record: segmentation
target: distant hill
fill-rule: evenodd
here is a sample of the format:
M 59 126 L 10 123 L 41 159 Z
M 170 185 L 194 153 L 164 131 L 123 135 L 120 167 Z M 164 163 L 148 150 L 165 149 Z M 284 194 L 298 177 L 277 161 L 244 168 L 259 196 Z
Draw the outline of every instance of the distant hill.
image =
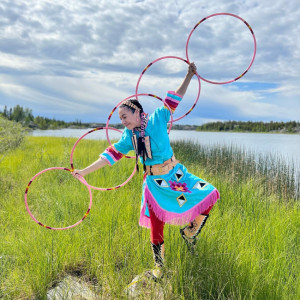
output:
M 250 132 L 281 133 L 300 133 L 300 122 L 293 121 L 285 122 L 272 122 L 267 123 L 263 122 L 253 122 L 249 121 L 245 122 L 241 121 L 226 121 L 224 122 L 212 122 L 201 125 L 183 125 L 174 123 L 171 129 L 180 130 L 212 131 Z M 24 127 L 35 129 L 44 129 L 42 130 L 50 129 L 73 128 L 88 128 L 105 127 L 105 123 L 83 123 L 79 120 L 72 122 L 67 122 L 38 116 L 34 117 L 31 110 L 18 105 L 9 109 L 5 105 L 4 111 L 0 112 L 0 116 L 6 119 L 20 123 Z M 110 124 L 110 127 L 122 129 L 124 126 L 120 124 Z
M 245 122 L 239 121 L 227 121 L 223 122 L 213 122 L 204 124 L 200 126 L 197 126 L 196 131 L 223 131 L 242 132 L 246 132 L 279 133 L 300 133 L 300 122 L 293 121 L 285 122 L 273 122 L 273 121 L 265 123 L 266 122 L 253 122 L 249 121 Z

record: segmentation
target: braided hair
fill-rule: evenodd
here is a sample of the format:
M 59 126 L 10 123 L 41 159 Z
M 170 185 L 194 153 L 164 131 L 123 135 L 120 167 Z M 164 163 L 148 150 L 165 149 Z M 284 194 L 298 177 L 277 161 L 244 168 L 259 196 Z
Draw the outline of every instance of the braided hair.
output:
M 143 108 L 139 101 L 135 99 L 131 99 L 127 100 L 120 105 L 120 108 L 126 107 L 126 108 L 131 110 L 132 113 L 134 113 L 137 109 L 140 110 L 140 113 L 144 113 Z
M 145 171 L 145 161 L 148 157 L 145 145 L 145 129 L 147 125 L 147 115 L 148 114 L 144 113 L 143 108 L 139 101 L 135 99 L 129 99 L 120 105 L 120 108 L 125 107 L 128 109 L 133 113 L 137 110 L 139 111 L 141 120 L 141 132 L 140 136 L 137 140 L 136 158 L 136 162 L 137 170 L 139 169 L 138 166 L 138 156 L 142 157 L 143 159 L 143 166 Z M 135 133 L 133 128 L 132 131 L 133 136 L 135 136 Z

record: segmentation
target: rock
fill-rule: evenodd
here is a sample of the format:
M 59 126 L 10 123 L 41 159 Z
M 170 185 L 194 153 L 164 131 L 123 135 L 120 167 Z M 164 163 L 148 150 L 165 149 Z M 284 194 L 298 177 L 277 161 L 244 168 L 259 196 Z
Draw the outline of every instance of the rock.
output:
M 98 296 L 92 291 L 87 283 L 75 277 L 71 276 L 67 276 L 55 287 L 48 291 L 47 296 L 47 300 L 89 300 L 100 299 L 100 297 Z
M 125 289 L 124 291 L 128 299 L 158 299 L 160 300 L 167 299 L 165 294 L 170 293 L 171 289 L 171 285 L 164 279 L 158 281 L 154 281 L 148 271 L 136 276 L 132 281 Z

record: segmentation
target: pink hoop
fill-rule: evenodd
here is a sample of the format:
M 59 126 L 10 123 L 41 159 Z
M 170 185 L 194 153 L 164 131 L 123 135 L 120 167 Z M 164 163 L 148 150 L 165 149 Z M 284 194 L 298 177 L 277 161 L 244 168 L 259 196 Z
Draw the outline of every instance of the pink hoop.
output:
M 41 171 L 34 176 L 29 182 L 26 188 L 24 197 L 26 209 L 32 219 L 39 225 L 47 229 L 56 230 L 64 230 L 72 228 L 80 224 L 88 215 L 91 209 L 92 203 L 92 195 L 90 187 L 87 184 L 83 177 L 80 177 L 78 180 L 88 187 L 88 191 L 89 189 L 90 200 L 88 209 L 82 219 L 75 223 L 75 224 L 65 227 L 61 227 L 55 228 L 57 227 L 51 227 L 44 224 L 37 220 L 31 212 L 28 205 L 27 198 L 28 191 L 30 186 L 35 179 L 40 175 L 48 171 L 53 170 L 64 170 L 70 172 L 71 172 L 71 170 L 67 168 L 59 167 L 52 167 Z
M 186 57 L 188 62 L 189 62 L 188 49 L 189 41 L 191 37 L 192 34 L 198 26 L 206 20 L 212 17 L 222 15 L 226 15 L 234 17 L 242 21 L 249 29 L 252 35 L 254 42 L 254 51 L 252 59 L 249 65 L 245 71 L 239 76 L 232 80 L 223 82 L 220 82 L 208 80 L 199 75 L 200 78 L 205 81 L 209 83 L 216 84 L 227 84 L 236 81 L 245 75 L 248 71 L 252 65 L 254 61 L 256 53 L 256 39 L 253 31 L 249 24 L 243 19 L 240 17 L 234 14 L 228 13 L 215 13 L 217 14 L 208 15 L 210 16 L 204 18 L 196 24 L 190 33 L 187 40 L 186 47 Z
M 168 130 L 168 135 L 172 127 L 173 122 L 174 122 L 173 118 L 173 114 L 171 109 L 169 105 L 164 100 L 157 96 L 152 94 L 134 94 L 136 95 L 132 95 L 126 98 L 121 101 L 114 107 L 109 116 L 106 123 L 106 133 L 107 139 L 110 145 L 111 146 L 113 147 L 109 138 L 107 129 L 109 125 L 109 122 L 113 114 L 118 107 L 124 102 L 130 99 L 131 98 L 139 96 L 150 96 L 156 98 L 164 103 L 164 105 L 168 108 L 170 113 L 171 121 L 169 121 L 170 125 L 169 129 Z M 128 157 L 131 158 L 136 158 L 134 157 Z
M 165 57 L 161 57 L 153 61 L 146 66 L 139 77 L 136 87 L 136 95 L 138 95 L 138 90 L 141 79 L 144 74 L 149 67 L 155 63 L 161 60 L 165 59 L 172 58 L 184 61 L 185 63 L 190 64 L 190 62 L 189 61 L 179 57 L 175 56 L 163 56 Z M 174 118 L 172 122 L 175 122 L 183 118 L 189 114 L 194 108 L 196 105 L 198 101 L 200 96 L 201 86 L 200 77 L 196 71 L 195 75 L 197 76 L 199 87 L 197 97 L 192 107 L 184 114 L 182 116 L 175 119 Z
M 89 131 L 80 137 L 75 143 L 71 151 L 70 159 L 71 169 L 74 170 L 73 159 L 73 157 L 74 151 L 78 143 L 87 135 L 91 133 L 99 130 L 106 129 L 106 135 L 108 136 L 107 134 L 108 130 L 113 130 L 122 133 L 122 131 L 118 129 L 110 127 L 99 127 Z M 126 184 L 131 180 L 134 175 L 136 171 L 136 165 L 133 171 L 126 181 L 125 181 L 121 184 L 114 187 L 106 188 L 96 187 L 89 184 L 85 181 L 85 183 L 84 184 L 88 186 L 90 188 L 95 190 L 106 191 L 118 189 Z M 136 157 L 126 156 L 124 157 L 129 158 L 134 158 Z M 111 144 L 109 140 L 110 146 Z

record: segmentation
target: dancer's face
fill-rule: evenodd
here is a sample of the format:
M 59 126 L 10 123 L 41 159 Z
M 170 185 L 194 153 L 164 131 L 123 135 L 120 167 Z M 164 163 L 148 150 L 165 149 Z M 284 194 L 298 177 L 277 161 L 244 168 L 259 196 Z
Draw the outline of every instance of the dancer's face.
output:
M 141 125 L 141 121 L 139 113 L 137 110 L 134 113 L 129 109 L 125 107 L 121 107 L 120 109 L 119 107 L 119 116 L 122 123 L 127 129 L 131 130 L 135 128 L 136 127 L 140 127 Z

